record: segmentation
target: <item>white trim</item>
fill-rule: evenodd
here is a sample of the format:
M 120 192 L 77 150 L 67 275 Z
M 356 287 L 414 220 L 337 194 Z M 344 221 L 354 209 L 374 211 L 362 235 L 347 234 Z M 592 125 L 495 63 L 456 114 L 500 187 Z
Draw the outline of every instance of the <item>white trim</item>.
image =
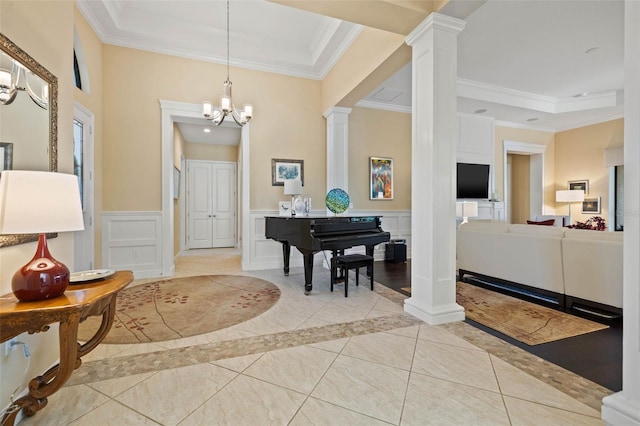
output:
M 96 263 L 95 260 L 95 223 L 96 219 L 95 204 L 95 114 L 89 110 L 77 101 L 74 101 L 74 119 L 80 121 L 85 125 L 89 127 L 89 135 L 88 140 L 83 141 L 83 156 L 84 168 L 90 173 L 90 179 L 83 181 L 85 191 L 88 195 L 84 201 L 87 205 L 84 209 L 88 209 L 89 219 L 84 232 L 88 232 L 88 243 L 86 248 L 89 252 L 90 268 L 94 268 Z M 79 266 L 74 265 L 77 271 Z M 74 243 L 74 251 L 76 249 Z

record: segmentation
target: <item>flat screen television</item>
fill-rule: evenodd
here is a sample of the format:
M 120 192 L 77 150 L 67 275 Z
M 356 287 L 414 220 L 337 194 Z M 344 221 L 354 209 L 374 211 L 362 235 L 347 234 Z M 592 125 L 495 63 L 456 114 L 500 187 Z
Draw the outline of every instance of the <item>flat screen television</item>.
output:
M 489 174 L 490 166 L 485 164 L 457 163 L 457 199 L 489 199 Z

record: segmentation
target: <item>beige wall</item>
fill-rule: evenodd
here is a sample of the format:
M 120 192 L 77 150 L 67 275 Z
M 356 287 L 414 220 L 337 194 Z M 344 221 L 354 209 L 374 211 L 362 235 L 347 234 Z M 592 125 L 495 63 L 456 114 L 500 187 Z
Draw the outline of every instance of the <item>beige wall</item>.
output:
M 624 119 L 619 119 L 563 132 L 556 133 L 556 164 L 555 179 L 556 189 L 567 189 L 568 181 L 573 180 L 589 180 L 589 193 L 586 198 L 601 197 L 601 214 L 582 214 L 580 203 L 574 203 L 571 208 L 573 222 L 578 221 L 583 222 L 594 216 L 602 216 L 608 223 L 609 181 L 609 168 L 604 166 L 604 150 L 611 147 L 622 146 L 624 139 Z M 560 214 L 568 214 L 568 205 L 559 202 L 556 211 Z
M 103 49 L 104 83 L 111 90 L 105 91 L 104 102 L 105 131 L 104 136 L 104 209 L 116 211 L 156 211 L 161 209 L 160 99 L 194 103 L 199 103 L 207 99 L 216 100 L 222 92 L 226 69 L 223 65 L 208 63 L 118 47 L 105 45 Z M 230 76 L 234 84 L 234 102 L 238 105 L 251 102 L 254 106 L 255 116 L 251 123 L 251 209 L 275 209 L 282 196 L 282 187 L 271 186 L 271 158 L 288 158 L 305 160 L 305 192 L 315 197 L 323 196 L 325 189 L 325 122 L 322 116 L 319 81 L 249 70 L 231 68 Z
M 511 128 L 509 127 L 496 126 L 494 130 L 495 164 L 495 183 L 496 191 L 500 200 L 504 200 L 504 175 L 503 166 L 504 146 L 503 141 L 508 141 L 523 142 L 531 144 L 543 145 L 546 147 L 545 151 L 544 178 L 545 184 L 543 204 L 543 214 L 552 214 L 555 207 L 555 139 L 554 133 L 532 130 Z
M 411 210 L 411 114 L 355 107 L 349 115 L 349 194 L 354 210 Z M 394 162 L 393 166 L 394 186 L 394 200 L 385 201 L 369 200 L 370 183 L 369 156 L 393 158 Z
M 185 158 L 187 159 L 211 161 L 219 161 L 238 162 L 239 146 L 219 145 L 196 143 L 186 143 L 185 148 Z
M 68 173 L 73 173 L 73 75 L 71 68 L 73 57 L 73 34 L 74 4 L 70 1 L 13 1 L 1 0 L 0 5 L 0 26 L 2 33 L 10 39 L 58 78 L 59 91 L 58 104 L 58 171 Z M 31 352 L 31 363 L 25 377 L 34 377 L 47 369 L 58 358 L 57 345 L 57 327 L 53 327 L 49 332 L 32 335 L 20 335 L 20 340 L 27 343 Z M 13 273 L 33 256 L 36 248 L 35 242 L 11 247 L 0 248 L 0 293 L 5 294 L 11 292 L 10 284 Z M 0 407 L 5 408 L 10 403 L 10 393 L 22 382 L 21 392 L 27 384 L 23 380 L 24 366 L 24 358 L 20 356 L 21 351 L 14 351 L 10 357 L 0 357 L 0 374 L 2 381 L 0 388 Z M 73 234 L 63 233 L 49 242 L 50 251 L 58 260 L 73 268 Z

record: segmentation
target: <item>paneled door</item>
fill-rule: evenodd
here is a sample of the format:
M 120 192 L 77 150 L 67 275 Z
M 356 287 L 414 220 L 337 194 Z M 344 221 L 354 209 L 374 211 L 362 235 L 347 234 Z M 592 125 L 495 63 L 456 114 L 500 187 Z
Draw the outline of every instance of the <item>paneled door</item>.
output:
M 93 127 L 94 117 L 92 113 L 79 104 L 74 104 L 73 132 L 74 152 L 74 173 L 78 178 L 83 212 L 84 230 L 74 232 L 74 264 L 73 271 L 81 271 L 94 269 L 94 217 L 93 153 Z
M 235 230 L 236 226 L 235 213 L 236 198 L 235 193 L 236 167 L 235 163 L 193 160 L 187 160 L 187 204 L 188 208 L 187 217 L 187 249 L 226 247 L 235 247 Z

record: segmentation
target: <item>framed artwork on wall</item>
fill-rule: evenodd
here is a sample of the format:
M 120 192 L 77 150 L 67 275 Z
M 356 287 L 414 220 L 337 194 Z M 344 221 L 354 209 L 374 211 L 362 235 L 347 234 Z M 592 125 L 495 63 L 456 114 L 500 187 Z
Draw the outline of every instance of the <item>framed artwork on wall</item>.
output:
M 284 186 L 284 180 L 300 180 L 302 185 L 304 186 L 304 160 L 279 159 L 271 159 L 272 173 L 272 186 Z
M 572 181 L 568 181 L 568 189 L 571 190 L 583 190 L 586 197 L 587 194 L 588 196 L 589 188 L 589 181 L 587 180 L 576 180 Z
M 595 197 L 593 198 L 585 198 L 582 204 L 582 214 L 601 214 L 601 197 Z
M 375 157 L 370 157 L 370 200 L 393 200 L 394 195 L 393 178 L 393 159 L 389 158 Z
M 12 151 L 13 147 L 13 143 L 5 142 L 0 142 L 0 172 L 4 170 L 12 170 L 12 160 L 13 156 Z

